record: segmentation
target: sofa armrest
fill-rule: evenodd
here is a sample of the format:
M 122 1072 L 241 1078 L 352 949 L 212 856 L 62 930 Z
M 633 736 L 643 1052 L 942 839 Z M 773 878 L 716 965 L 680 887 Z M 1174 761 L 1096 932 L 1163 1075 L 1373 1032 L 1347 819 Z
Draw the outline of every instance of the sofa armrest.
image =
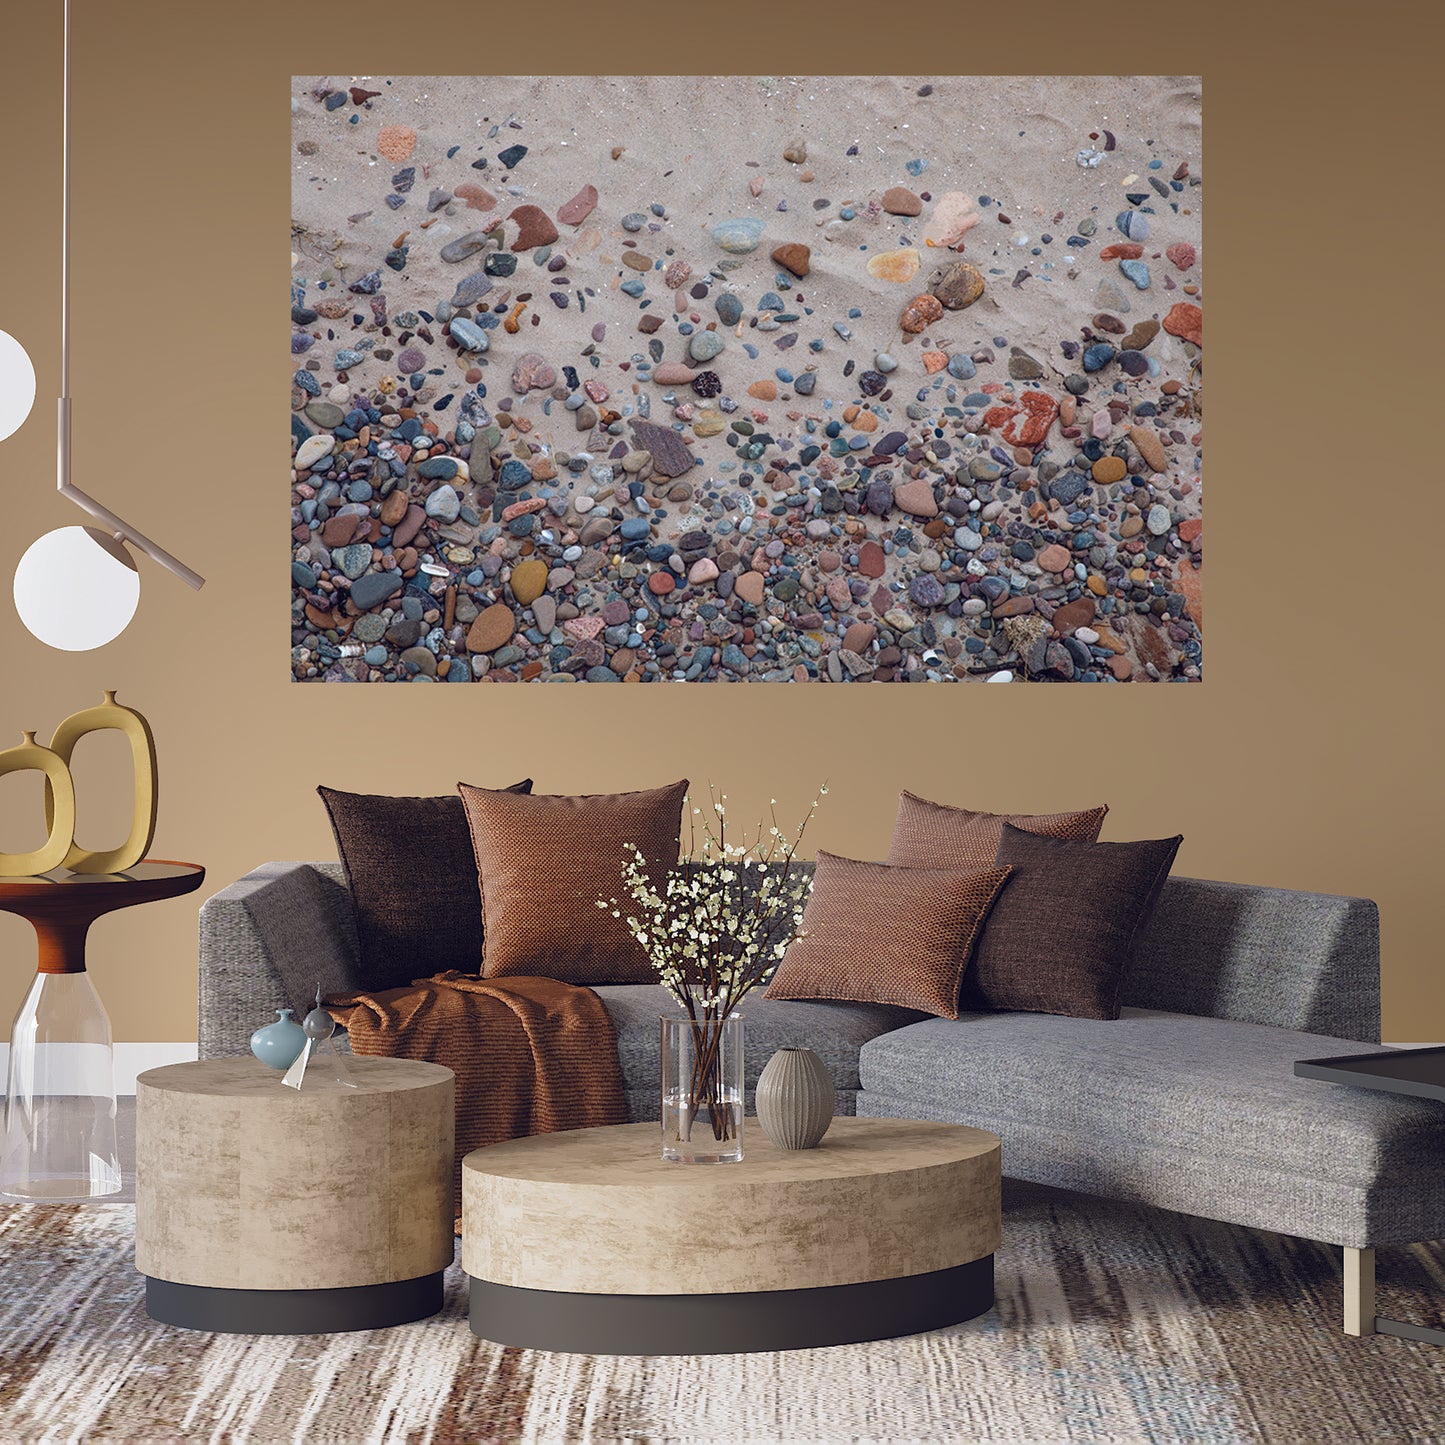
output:
M 296 862 L 271 862 L 262 866 L 207 900 L 200 912 L 198 1041 L 200 1058 L 245 1053 L 253 1030 L 272 1020 L 277 1009 L 291 1007 L 300 1019 L 310 1006 L 318 982 L 327 994 L 359 988 L 357 970 L 358 949 L 349 897 L 333 866 Z

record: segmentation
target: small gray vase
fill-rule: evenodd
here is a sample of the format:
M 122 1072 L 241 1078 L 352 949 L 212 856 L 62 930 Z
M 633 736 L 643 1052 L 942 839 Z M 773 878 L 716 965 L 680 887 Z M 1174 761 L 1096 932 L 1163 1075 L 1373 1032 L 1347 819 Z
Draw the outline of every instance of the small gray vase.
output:
M 817 1054 L 809 1048 L 785 1047 L 774 1054 L 762 1071 L 756 1089 L 756 1113 L 764 1133 L 776 1147 L 789 1150 L 802 1150 L 816 1147 L 827 1132 L 834 1114 L 834 1084 L 827 1068 Z

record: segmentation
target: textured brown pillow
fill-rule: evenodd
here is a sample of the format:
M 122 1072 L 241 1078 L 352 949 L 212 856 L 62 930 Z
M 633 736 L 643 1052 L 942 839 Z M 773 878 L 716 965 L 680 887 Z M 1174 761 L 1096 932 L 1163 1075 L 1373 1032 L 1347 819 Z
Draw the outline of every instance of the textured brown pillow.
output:
M 790 946 L 765 994 L 773 999 L 827 999 L 899 1005 L 951 1019 L 958 1018 L 960 984 L 979 930 L 1010 873 L 1006 867 L 972 871 L 917 869 L 849 859 L 819 851 L 813 882 L 802 925 L 805 935 Z
M 599 897 L 625 899 L 622 869 L 631 856 L 629 843 L 641 848 L 652 876 L 659 879 L 678 859 L 682 801 L 688 785 L 685 780 L 665 788 L 631 793 L 582 796 L 525 796 L 458 785 L 470 828 L 482 898 L 484 976 L 533 975 L 584 985 L 657 981 L 652 967 L 624 920 L 597 906 Z
M 982 869 L 993 866 L 1003 826 L 1007 823 L 1034 834 L 1091 843 L 1097 840 L 1108 805 L 1077 812 L 1030 815 L 1003 815 L 973 811 L 932 802 L 905 791 L 901 795 L 887 861 L 896 865 L 924 868 Z
M 481 904 L 475 863 L 465 811 L 458 796 L 402 797 L 350 793 L 319 786 L 317 790 L 326 806 L 352 900 L 358 937 L 360 988 L 372 990 L 405 986 L 417 977 L 451 969 L 472 975 L 480 971 L 482 954 Z M 508 789 L 513 793 L 529 793 L 533 782 L 528 778 Z
M 1009 886 L 987 921 L 963 985 L 963 1009 L 1029 1011 L 1108 1020 L 1119 1017 L 1119 996 L 1136 937 L 1151 914 L 1183 837 L 1138 842 L 1084 843 L 1041 837 L 1004 824 L 996 865 L 1014 870 Z

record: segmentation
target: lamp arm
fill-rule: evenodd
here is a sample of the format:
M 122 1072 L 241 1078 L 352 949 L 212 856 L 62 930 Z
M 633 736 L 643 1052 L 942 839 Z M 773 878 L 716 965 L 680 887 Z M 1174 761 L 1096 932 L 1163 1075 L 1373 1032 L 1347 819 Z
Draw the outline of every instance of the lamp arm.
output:
M 70 482 L 70 399 L 62 396 L 58 403 L 58 433 L 57 444 L 58 476 L 57 491 L 103 524 L 105 529 L 132 545 L 194 589 L 199 590 L 204 584 L 205 579 L 76 486 Z

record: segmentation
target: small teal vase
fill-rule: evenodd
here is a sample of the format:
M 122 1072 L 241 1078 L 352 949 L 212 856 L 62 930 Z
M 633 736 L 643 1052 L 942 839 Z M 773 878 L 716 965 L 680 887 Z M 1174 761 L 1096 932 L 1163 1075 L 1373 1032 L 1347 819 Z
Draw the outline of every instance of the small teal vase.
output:
M 286 1008 L 278 1011 L 278 1021 L 257 1029 L 251 1036 L 250 1048 L 257 1059 L 279 1071 L 287 1070 L 300 1054 L 307 1041 L 307 1037 L 301 1026 L 294 1021 L 292 1009 Z

